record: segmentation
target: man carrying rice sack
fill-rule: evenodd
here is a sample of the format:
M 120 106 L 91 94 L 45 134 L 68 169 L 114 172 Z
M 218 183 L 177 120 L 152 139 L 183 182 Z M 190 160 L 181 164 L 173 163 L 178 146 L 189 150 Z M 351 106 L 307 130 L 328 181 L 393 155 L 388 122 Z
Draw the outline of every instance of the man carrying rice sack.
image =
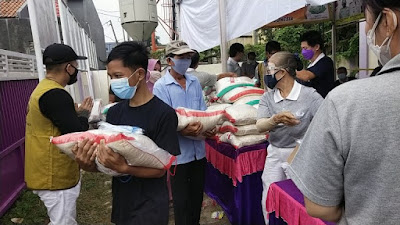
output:
M 180 154 L 176 129 L 178 121 L 174 110 L 150 92 L 146 84 L 146 78 L 148 59 L 148 53 L 143 45 L 137 42 L 124 42 L 113 49 L 110 53 L 107 60 L 107 71 L 111 79 L 111 87 L 114 93 L 123 100 L 109 109 L 106 119 L 108 123 L 115 125 L 128 125 L 142 128 L 145 135 L 161 148 L 173 155 Z M 112 192 L 113 200 L 111 221 L 116 224 L 155 225 L 168 225 L 169 202 L 166 179 L 166 170 L 143 167 L 129 166 L 124 158 L 107 147 L 106 147 L 103 140 L 98 149 L 97 158 L 102 165 L 119 173 L 130 175 L 121 177 L 113 177 L 112 186 Z M 85 147 L 80 146 L 80 150 L 86 151 L 92 145 L 87 143 Z
M 302 63 L 296 56 L 288 52 L 278 52 L 271 57 L 268 64 L 267 71 L 269 75 L 265 76 L 266 85 L 273 90 L 264 94 L 260 101 L 258 112 L 257 129 L 261 132 L 269 131 L 269 145 L 266 152 L 268 152 L 262 177 L 263 185 L 262 203 L 264 218 L 268 225 L 266 209 L 266 198 L 269 187 L 271 183 L 286 179 L 285 171 L 282 167 L 295 147 L 297 140 L 302 138 L 323 100 L 316 90 L 312 88 L 304 86 L 295 81 L 296 71 L 302 68 Z
M 211 131 L 207 131 L 201 134 L 203 125 L 199 122 L 191 122 L 183 130 L 179 131 L 178 136 L 181 153 L 178 157 L 178 165 L 170 169 L 176 169 L 175 177 L 171 177 L 171 181 L 173 196 L 175 223 L 177 225 L 192 225 L 199 224 L 201 208 L 203 199 L 205 168 L 206 159 L 205 158 L 205 140 L 194 140 L 185 136 L 191 136 L 195 137 L 202 135 L 209 137 L 215 135 L 215 128 Z M 193 52 L 184 41 L 173 41 L 166 46 L 167 63 L 172 67 L 167 71 L 165 75 L 156 82 L 153 91 L 156 96 L 175 109 L 179 107 L 184 107 L 190 109 L 206 111 L 206 106 L 203 98 L 201 86 L 197 78 L 186 73 L 191 63 L 191 56 Z M 175 126 L 175 134 L 177 128 Z
M 93 104 L 91 98 L 86 98 L 79 108 L 75 108 L 72 97 L 63 89 L 67 85 L 71 85 L 76 82 L 79 74 L 77 60 L 87 59 L 82 56 L 77 56 L 73 49 L 69 46 L 61 44 L 52 44 L 46 48 L 43 54 L 43 62 L 46 67 L 46 77 L 40 82 L 32 93 L 27 107 L 25 153 L 25 181 L 28 188 L 34 190 L 46 207 L 50 220 L 50 224 L 77 224 L 76 219 L 76 201 L 80 192 L 80 166 L 75 161 L 64 154 L 54 145 L 49 142 L 50 136 L 58 136 L 69 133 L 88 130 L 88 118 Z M 90 171 L 95 169 L 95 165 L 92 160 L 87 166 L 81 164 L 81 168 Z

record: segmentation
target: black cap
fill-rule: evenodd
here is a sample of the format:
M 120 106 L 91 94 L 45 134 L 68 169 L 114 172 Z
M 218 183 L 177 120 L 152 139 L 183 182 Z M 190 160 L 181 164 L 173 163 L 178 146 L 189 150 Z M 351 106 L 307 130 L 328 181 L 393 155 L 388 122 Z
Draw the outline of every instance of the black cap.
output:
M 43 54 L 43 64 L 48 65 L 55 65 L 76 60 L 83 60 L 88 58 L 84 56 L 78 56 L 75 52 L 70 46 L 62 44 L 55 43 L 53 44 L 48 46 L 45 50 Z

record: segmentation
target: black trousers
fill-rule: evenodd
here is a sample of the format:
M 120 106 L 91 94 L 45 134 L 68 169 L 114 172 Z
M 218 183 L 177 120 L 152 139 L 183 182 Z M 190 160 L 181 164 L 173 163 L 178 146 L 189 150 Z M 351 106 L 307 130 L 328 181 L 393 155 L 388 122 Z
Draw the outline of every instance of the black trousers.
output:
M 205 166 L 206 160 L 204 157 L 203 159 L 194 161 L 184 164 L 177 165 L 175 176 L 171 176 L 171 185 L 172 189 L 174 210 L 175 224 L 178 225 L 198 225 L 200 220 L 200 215 L 202 206 L 203 198 L 204 185 L 205 175 Z M 171 171 L 173 171 L 175 166 L 171 167 Z

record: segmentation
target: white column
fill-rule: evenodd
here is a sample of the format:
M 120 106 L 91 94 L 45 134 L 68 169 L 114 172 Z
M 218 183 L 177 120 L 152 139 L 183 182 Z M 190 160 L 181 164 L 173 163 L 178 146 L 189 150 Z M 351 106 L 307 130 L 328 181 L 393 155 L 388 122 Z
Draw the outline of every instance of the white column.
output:
M 89 93 L 92 98 L 93 100 L 94 98 L 94 92 L 92 78 L 92 73 L 90 69 L 89 59 L 91 54 L 91 52 L 89 55 L 89 51 L 85 36 L 86 36 L 85 31 L 82 27 L 81 29 L 81 36 L 83 44 L 83 51 L 85 56 L 89 58 L 85 60 L 84 59 L 87 72 L 87 80 L 89 89 Z
M 365 32 L 365 28 L 366 22 L 364 21 L 359 23 L 359 68 L 363 70 L 360 70 L 359 73 L 359 78 L 365 78 L 369 77 L 369 72 L 367 69 L 370 67 L 369 62 L 369 54 L 366 36 Z M 374 64 L 377 65 L 377 64 L 378 63 Z
M 221 54 L 222 72 L 226 72 L 227 70 L 227 35 L 226 16 L 226 1 L 224 0 L 219 0 L 219 9 L 220 29 L 220 37 L 221 41 L 220 48 Z
M 55 1 L 52 1 L 52 2 L 54 17 L 55 20 L 54 21 L 56 25 L 57 38 L 57 42 L 60 43 L 61 43 L 60 31 L 59 28 L 57 16 Z
M 39 80 L 41 80 L 45 78 L 43 61 L 42 50 L 40 42 L 40 38 L 39 33 L 37 21 L 36 8 L 35 10 L 34 0 L 28 0 L 28 8 L 30 20 L 31 29 L 34 45 L 37 67 Z

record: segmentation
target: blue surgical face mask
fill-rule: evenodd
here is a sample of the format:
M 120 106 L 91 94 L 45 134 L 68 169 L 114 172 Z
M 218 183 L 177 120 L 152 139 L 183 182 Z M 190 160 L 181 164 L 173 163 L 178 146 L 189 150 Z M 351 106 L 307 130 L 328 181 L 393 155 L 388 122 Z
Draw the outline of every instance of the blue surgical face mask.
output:
M 181 75 L 184 75 L 189 67 L 190 67 L 191 61 L 191 59 L 179 59 L 169 58 L 174 62 L 174 66 L 172 66 L 172 69 Z
M 133 85 L 133 87 L 129 85 L 129 79 L 135 74 L 139 71 L 137 69 L 135 72 L 130 75 L 132 76 L 117 79 L 111 79 L 111 88 L 112 90 L 119 98 L 124 99 L 132 99 L 134 96 L 136 92 L 138 83 L 141 81 L 139 79 L 137 83 L 134 87 Z

